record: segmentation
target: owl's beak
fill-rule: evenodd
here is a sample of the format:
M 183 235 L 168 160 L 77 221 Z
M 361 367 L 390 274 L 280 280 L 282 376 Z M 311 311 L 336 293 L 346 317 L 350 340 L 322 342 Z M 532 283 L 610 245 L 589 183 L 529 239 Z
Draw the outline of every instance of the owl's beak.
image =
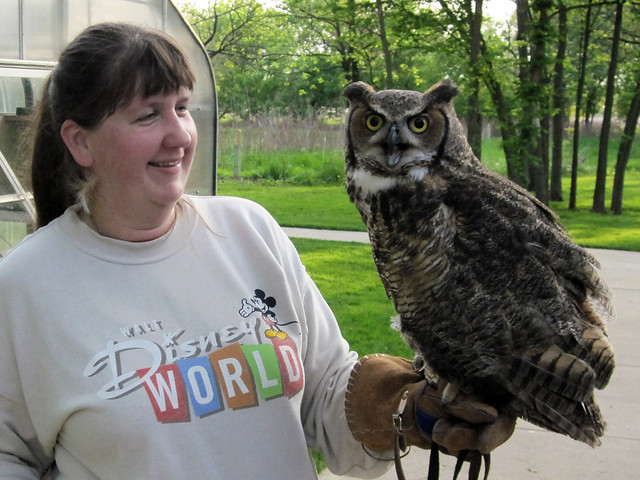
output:
M 389 167 L 394 167 L 400 162 L 402 155 L 403 151 L 397 146 L 400 142 L 400 138 L 397 125 L 393 123 L 390 128 L 387 140 L 387 152 L 388 158 L 387 162 Z

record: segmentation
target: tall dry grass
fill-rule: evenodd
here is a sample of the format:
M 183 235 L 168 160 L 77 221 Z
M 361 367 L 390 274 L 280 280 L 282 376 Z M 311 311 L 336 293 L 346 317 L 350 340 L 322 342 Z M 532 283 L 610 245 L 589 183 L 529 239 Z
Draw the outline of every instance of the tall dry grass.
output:
M 221 157 L 231 153 L 238 148 L 243 152 L 252 152 L 282 150 L 310 151 L 315 150 L 339 150 L 343 148 L 344 140 L 344 125 L 338 121 L 317 117 L 301 118 L 291 116 L 265 117 L 257 118 L 251 121 L 235 121 L 222 123 L 219 133 L 219 150 Z

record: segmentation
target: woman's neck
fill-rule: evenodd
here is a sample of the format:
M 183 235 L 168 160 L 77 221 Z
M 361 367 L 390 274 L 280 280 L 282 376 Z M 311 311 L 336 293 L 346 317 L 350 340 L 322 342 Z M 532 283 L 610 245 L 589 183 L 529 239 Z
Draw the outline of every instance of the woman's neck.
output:
M 172 207 L 160 209 L 152 215 L 140 216 L 131 216 L 132 212 L 120 213 L 111 213 L 107 211 L 102 211 L 98 208 L 88 212 L 83 211 L 81 215 L 84 222 L 91 228 L 98 233 L 103 236 L 131 242 L 142 242 L 154 240 L 164 235 L 174 228 L 177 218 L 177 204 Z

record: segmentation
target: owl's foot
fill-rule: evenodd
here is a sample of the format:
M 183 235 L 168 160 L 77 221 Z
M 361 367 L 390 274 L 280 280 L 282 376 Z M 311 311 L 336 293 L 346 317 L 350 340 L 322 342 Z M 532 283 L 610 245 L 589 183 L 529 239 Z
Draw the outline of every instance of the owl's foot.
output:
M 413 360 L 413 368 L 418 371 L 422 373 L 427 381 L 431 384 L 435 384 L 438 382 L 439 378 L 433 369 L 429 365 L 421 354 L 417 353 Z

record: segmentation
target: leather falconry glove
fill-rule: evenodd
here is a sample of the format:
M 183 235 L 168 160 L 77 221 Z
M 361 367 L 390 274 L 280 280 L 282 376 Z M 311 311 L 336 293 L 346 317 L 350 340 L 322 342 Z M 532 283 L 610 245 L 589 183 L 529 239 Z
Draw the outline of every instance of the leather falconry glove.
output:
M 472 457 L 471 470 L 479 470 L 481 461 L 479 454 L 484 454 L 486 462 L 490 452 L 510 438 L 515 428 L 515 417 L 498 413 L 496 409 L 460 392 L 451 403 L 442 406 L 441 398 L 446 382 L 441 380 L 436 384 L 429 383 L 421 372 L 414 369 L 411 360 L 385 355 L 364 356 L 354 367 L 349 382 L 345 404 L 346 418 L 354 438 L 368 450 L 378 452 L 394 450 L 398 477 L 402 478 L 398 452 L 412 445 L 425 449 L 431 448 L 432 444 L 439 447 L 432 450 L 429 478 L 437 478 L 437 454 L 438 450 L 458 457 L 455 479 L 467 454 L 473 451 L 477 457 L 475 464 Z M 470 478 L 477 478 L 477 471 L 474 475 L 470 470 Z M 489 468 L 488 463 L 485 467 L 485 479 Z

